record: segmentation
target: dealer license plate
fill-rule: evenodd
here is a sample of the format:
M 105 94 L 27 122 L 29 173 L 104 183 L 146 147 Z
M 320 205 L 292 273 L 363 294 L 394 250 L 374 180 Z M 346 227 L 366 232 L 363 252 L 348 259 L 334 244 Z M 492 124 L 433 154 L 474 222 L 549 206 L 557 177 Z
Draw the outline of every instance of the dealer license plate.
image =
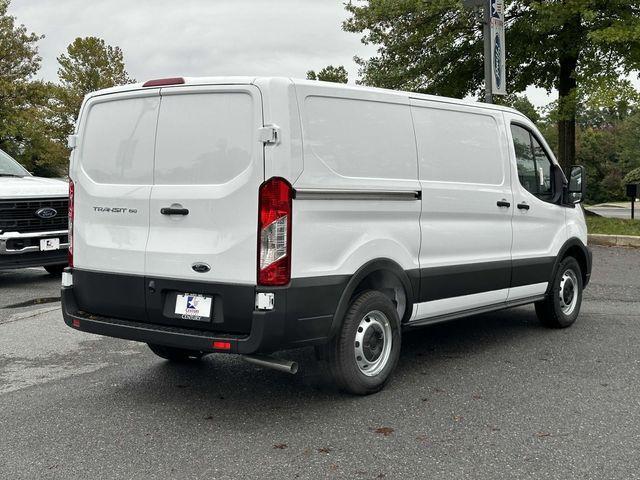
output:
M 212 297 L 187 293 L 183 294 L 178 294 L 176 298 L 175 314 L 181 316 L 181 318 L 189 320 L 202 320 L 206 321 L 210 318 L 212 302 Z
M 45 239 L 41 239 L 40 242 L 40 250 L 42 251 L 46 251 L 59 250 L 60 248 L 60 239 L 58 238 L 49 238 Z

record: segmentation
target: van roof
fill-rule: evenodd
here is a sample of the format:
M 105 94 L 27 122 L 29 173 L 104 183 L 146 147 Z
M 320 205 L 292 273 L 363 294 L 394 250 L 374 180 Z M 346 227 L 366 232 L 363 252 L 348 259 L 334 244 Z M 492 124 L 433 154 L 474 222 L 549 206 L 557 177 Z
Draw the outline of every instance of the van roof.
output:
M 278 81 L 296 85 L 317 86 L 339 90 L 350 90 L 391 95 L 396 95 L 400 97 L 422 99 L 455 104 L 468 105 L 490 109 L 510 112 L 522 115 L 522 113 L 510 107 L 483 103 L 478 101 L 417 93 L 350 84 L 344 84 L 311 80 L 281 77 L 223 76 L 213 76 L 209 77 L 176 77 L 184 80 L 183 85 L 193 86 L 198 85 L 232 85 L 251 84 Z M 121 93 L 146 88 L 143 82 L 139 82 L 100 90 L 88 94 L 86 98 L 109 94 Z

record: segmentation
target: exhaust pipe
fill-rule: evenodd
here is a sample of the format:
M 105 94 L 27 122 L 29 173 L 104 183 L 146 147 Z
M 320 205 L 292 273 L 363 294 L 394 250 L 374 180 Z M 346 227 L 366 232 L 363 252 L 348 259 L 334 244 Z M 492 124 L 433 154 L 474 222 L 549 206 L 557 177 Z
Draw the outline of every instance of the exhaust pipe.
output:
M 242 355 L 243 360 L 249 363 L 263 367 L 272 369 L 291 374 L 296 374 L 298 370 L 298 363 L 293 361 L 280 359 L 263 355 Z

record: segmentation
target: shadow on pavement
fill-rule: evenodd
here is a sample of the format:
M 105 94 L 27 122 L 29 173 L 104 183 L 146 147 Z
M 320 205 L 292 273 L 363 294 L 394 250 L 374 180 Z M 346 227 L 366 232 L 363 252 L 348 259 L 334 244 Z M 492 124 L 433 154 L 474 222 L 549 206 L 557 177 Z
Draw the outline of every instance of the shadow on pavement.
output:
M 367 397 L 356 397 L 340 393 L 325 381 L 315 361 L 313 349 L 282 352 L 278 356 L 298 361 L 302 368 L 296 376 L 258 368 L 243 362 L 236 356 L 218 354 L 207 356 L 203 362 L 188 364 L 174 364 L 158 359 L 146 370 L 129 376 L 115 388 L 109 391 L 116 397 L 112 401 L 125 403 L 128 409 L 143 405 L 159 405 L 174 410 L 178 418 L 215 419 L 233 418 L 235 423 L 240 410 L 246 421 L 257 421 L 265 415 L 284 410 L 306 412 L 314 405 L 319 406 L 319 411 L 361 404 L 373 404 L 384 398 L 407 397 L 407 390 L 417 386 L 428 389 L 435 387 L 448 388 L 448 379 L 455 365 L 465 364 L 467 369 L 486 362 L 512 363 L 509 359 L 523 344 L 558 333 L 539 326 L 532 307 L 526 307 L 461 319 L 456 321 L 424 327 L 404 333 L 401 357 L 393 378 L 383 392 Z M 521 358 L 514 358 L 513 363 L 523 362 Z

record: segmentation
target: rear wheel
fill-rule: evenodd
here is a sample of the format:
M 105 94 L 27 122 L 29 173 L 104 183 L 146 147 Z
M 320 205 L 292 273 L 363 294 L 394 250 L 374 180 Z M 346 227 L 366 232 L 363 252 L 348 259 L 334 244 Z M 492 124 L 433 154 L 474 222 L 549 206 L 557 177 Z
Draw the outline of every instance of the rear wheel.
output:
M 581 305 L 583 288 L 581 270 L 576 258 L 568 257 L 561 261 L 553 281 L 551 291 L 545 300 L 536 303 L 535 306 L 537 316 L 541 323 L 546 326 L 552 328 L 564 328 L 568 327 L 574 323 L 579 313 Z
M 55 276 L 61 276 L 64 269 L 67 265 L 65 264 L 63 265 L 52 265 L 44 266 L 44 268 L 50 275 Z
M 204 352 L 165 346 L 154 344 L 147 344 L 153 353 L 160 357 L 170 361 L 179 362 L 196 361 L 201 359 L 205 354 Z
M 395 306 L 385 295 L 377 291 L 367 291 L 357 296 L 352 302 L 344 318 L 340 332 L 330 343 L 320 349 L 321 356 L 324 360 L 332 379 L 340 389 L 353 394 L 364 395 L 374 393 L 382 389 L 388 380 L 398 361 L 401 343 L 400 323 Z

